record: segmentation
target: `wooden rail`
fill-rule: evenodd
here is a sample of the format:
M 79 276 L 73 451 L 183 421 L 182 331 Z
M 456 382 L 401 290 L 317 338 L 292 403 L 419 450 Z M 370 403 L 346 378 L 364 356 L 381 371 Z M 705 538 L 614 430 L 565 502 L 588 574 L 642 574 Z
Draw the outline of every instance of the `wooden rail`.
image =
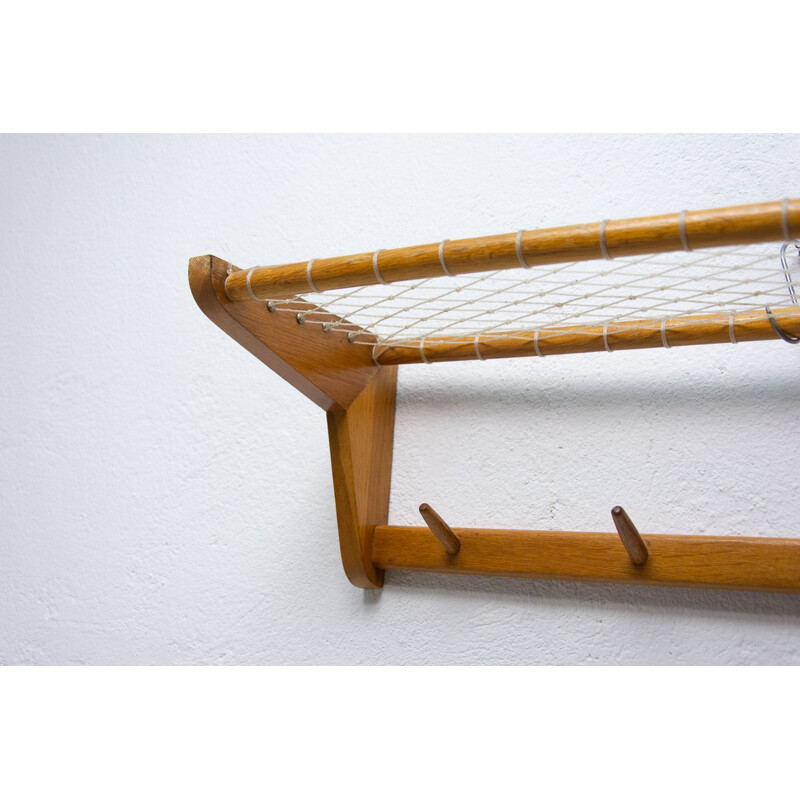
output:
M 226 296 L 232 301 L 287 298 L 305 293 L 409 280 L 558 263 L 721 246 L 788 240 L 800 234 L 800 198 L 781 201 L 575 225 L 435 243 L 268 267 L 259 267 L 230 274 L 225 285 Z
M 800 592 L 800 539 L 694 535 L 644 534 L 650 552 L 645 564 L 634 564 L 617 533 L 537 531 L 452 528 L 462 545 L 456 555 L 449 555 L 428 528 L 380 525 L 374 531 L 372 556 L 376 568 L 387 569 L 549 579 L 785 592 Z
M 664 347 L 780 339 L 764 310 L 733 314 L 721 313 L 659 319 L 635 320 L 611 322 L 606 326 L 573 326 L 531 331 L 513 331 L 455 337 L 435 336 L 400 344 L 375 346 L 375 363 L 387 365 L 551 355 Z M 800 336 L 800 307 L 772 309 L 774 318 L 784 332 L 793 337 Z

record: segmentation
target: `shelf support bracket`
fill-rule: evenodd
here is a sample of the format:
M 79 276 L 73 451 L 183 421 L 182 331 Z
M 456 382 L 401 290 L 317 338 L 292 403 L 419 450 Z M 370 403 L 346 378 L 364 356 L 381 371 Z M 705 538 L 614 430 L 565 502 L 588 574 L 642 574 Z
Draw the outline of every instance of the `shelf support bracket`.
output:
M 379 366 L 372 361 L 372 347 L 352 343 L 354 332 L 362 342 L 375 338 L 366 331 L 299 298 L 293 305 L 294 314 L 271 309 L 269 302 L 256 301 L 232 302 L 225 292 L 226 278 L 241 271 L 222 259 L 207 254 L 189 260 L 189 282 L 195 300 L 203 312 L 227 334 L 321 408 L 326 410 L 341 555 L 346 575 L 355 586 L 374 589 L 383 585 L 383 570 L 373 565 L 372 556 L 374 528 L 387 523 L 392 455 L 397 367 Z M 307 324 L 312 314 L 315 322 L 337 324 Z

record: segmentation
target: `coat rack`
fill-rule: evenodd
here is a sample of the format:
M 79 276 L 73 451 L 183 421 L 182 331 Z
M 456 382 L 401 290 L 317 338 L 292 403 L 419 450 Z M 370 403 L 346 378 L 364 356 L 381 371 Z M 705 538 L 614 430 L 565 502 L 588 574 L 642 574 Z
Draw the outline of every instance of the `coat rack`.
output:
M 800 338 L 800 314 L 784 244 L 781 256 L 789 303 L 666 317 L 614 318 L 601 324 L 561 325 L 525 330 L 429 336 L 397 342 L 381 341 L 375 333 L 300 296 L 342 289 L 498 270 L 527 270 L 537 266 L 678 252 L 691 253 L 708 248 L 788 241 L 800 231 L 800 199 L 531 231 L 290 264 L 241 270 L 214 255 L 195 257 L 189 261 L 189 282 L 196 301 L 205 314 L 228 335 L 326 411 L 341 554 L 346 576 L 359 588 L 380 588 L 386 569 L 569 580 L 791 592 L 800 591 L 800 539 L 640 533 L 621 506 L 610 510 L 615 532 L 573 532 L 450 527 L 427 503 L 420 506 L 424 527 L 387 525 L 398 365 L 436 361 L 554 355 L 564 353 L 765 340 L 790 343 Z

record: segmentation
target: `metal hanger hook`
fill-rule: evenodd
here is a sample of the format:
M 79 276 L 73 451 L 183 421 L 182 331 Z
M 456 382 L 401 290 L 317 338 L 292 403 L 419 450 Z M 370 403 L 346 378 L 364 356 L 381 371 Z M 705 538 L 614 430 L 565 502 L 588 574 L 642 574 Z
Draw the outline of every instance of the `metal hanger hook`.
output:
M 800 240 L 796 240 L 792 242 L 788 241 L 783 243 L 780 252 L 780 257 L 783 273 L 785 278 L 792 303 L 797 304 L 798 302 L 786 255 L 786 250 L 790 244 L 794 244 L 798 252 L 798 256 L 800 256 Z
M 792 337 L 785 333 L 780 327 L 769 306 L 764 307 L 771 325 L 779 337 L 788 343 L 793 344 L 800 342 L 800 337 Z

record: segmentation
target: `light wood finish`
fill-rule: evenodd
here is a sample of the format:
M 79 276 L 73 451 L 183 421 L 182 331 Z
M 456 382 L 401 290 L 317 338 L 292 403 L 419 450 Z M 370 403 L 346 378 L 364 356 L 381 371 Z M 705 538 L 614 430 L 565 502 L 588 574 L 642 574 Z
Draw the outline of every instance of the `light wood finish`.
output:
M 607 342 L 612 351 L 663 347 L 661 319 L 619 321 L 609 323 L 604 337 L 604 326 L 570 326 L 551 329 L 545 328 L 535 331 L 494 332 L 478 340 L 477 345 L 482 359 L 542 356 L 605 351 Z M 382 365 L 423 363 L 422 349 L 427 362 L 478 360 L 475 334 L 458 337 L 434 336 L 402 344 L 377 347 L 375 360 Z M 693 345 L 730 343 L 730 315 L 717 313 L 672 318 L 664 323 L 664 334 L 670 347 Z M 733 320 L 734 336 L 737 342 L 768 340 L 782 341 L 773 328 L 765 311 L 735 313 Z M 789 307 L 772 310 L 778 324 L 790 336 L 800 336 L 800 308 Z
M 383 585 L 383 572 L 372 564 L 372 540 L 375 526 L 387 523 L 388 513 L 395 411 L 396 368 L 384 368 L 379 372 L 353 404 L 345 411 L 328 411 L 328 428 L 341 555 L 345 571 L 351 583 L 361 588 L 377 588 Z
M 800 539 L 744 537 L 718 537 L 695 535 L 647 535 L 650 547 L 648 561 L 642 566 L 633 565 L 617 533 L 526 531 L 454 528 L 454 532 L 461 540 L 461 549 L 457 556 L 448 556 L 426 527 L 387 526 L 375 528 L 373 558 L 376 567 L 388 569 L 550 579 L 783 592 L 800 592 Z
M 646 543 L 642 538 L 629 516 L 621 506 L 615 506 L 611 512 L 612 518 L 622 543 L 626 550 L 632 562 L 636 565 L 642 565 L 648 560 L 648 547 Z
M 189 260 L 189 278 L 192 291 L 199 306 L 215 324 L 292 385 L 328 412 L 328 426 L 341 554 L 346 575 L 357 587 L 374 588 L 383 585 L 382 571 L 373 566 L 371 555 L 373 526 L 387 522 L 393 439 L 396 367 L 376 367 L 371 358 L 371 348 L 351 344 L 346 337 L 349 330 L 365 334 L 359 327 L 345 323 L 341 331 L 324 332 L 321 325 L 299 324 L 294 315 L 269 311 L 266 304 L 260 302 L 232 303 L 224 294 L 224 282 L 231 264 L 212 256 L 202 256 Z M 315 320 L 324 320 L 324 312 L 315 312 Z M 338 317 L 327 315 L 328 321 L 342 323 Z
M 782 201 L 685 212 L 685 230 L 691 249 L 785 240 Z M 526 264 L 532 266 L 603 258 L 600 222 L 561 227 L 525 231 L 521 238 L 521 248 Z M 684 250 L 680 228 L 680 213 L 657 216 L 608 221 L 605 230 L 606 249 L 611 257 L 627 256 Z M 517 233 L 448 241 L 443 249 L 448 270 L 454 275 L 521 267 L 517 252 Z M 386 283 L 443 276 L 444 272 L 439 257 L 439 242 L 430 244 L 383 250 L 378 254 L 378 270 Z M 373 265 L 373 251 L 349 256 L 315 259 L 312 268 L 312 283 L 321 291 L 380 284 Z M 262 299 L 290 297 L 310 291 L 307 271 L 308 261 L 253 269 L 249 284 L 255 297 Z M 227 284 L 228 296 L 235 301 L 252 301 L 244 272 L 233 274 Z M 791 199 L 787 207 L 787 219 L 790 237 L 800 234 L 800 199 Z
M 422 503 L 419 508 L 420 513 L 430 530 L 442 545 L 448 555 L 455 555 L 459 552 L 461 545 L 459 537 L 454 534 L 452 530 L 437 513 L 426 503 Z
M 370 347 L 352 345 L 346 338 L 349 330 L 368 335 L 363 329 L 348 323 L 340 330 L 322 331 L 322 325 L 312 324 L 299 325 L 295 315 L 269 311 L 266 304 L 261 302 L 233 303 L 225 295 L 224 286 L 229 268 L 235 270 L 228 262 L 210 255 L 191 258 L 189 265 L 189 281 L 195 300 L 206 315 L 219 327 L 246 349 L 323 409 L 346 408 L 355 400 L 379 369 L 372 360 Z M 341 322 L 340 318 L 329 314 L 329 322 Z M 325 321 L 320 313 L 315 313 L 315 319 Z M 304 307 L 298 303 L 298 312 Z M 309 304 L 308 309 L 317 307 Z
M 800 591 L 800 539 L 653 535 L 644 544 L 630 521 L 615 513 L 619 534 L 450 528 L 427 506 L 427 528 L 387 526 L 392 454 L 397 364 L 421 361 L 420 343 L 383 349 L 374 364 L 371 347 L 350 344 L 346 332 L 355 330 L 361 341 L 373 335 L 345 321 L 344 329 L 325 331 L 321 325 L 301 325 L 292 314 L 269 312 L 267 304 L 252 300 L 242 272 L 212 255 L 191 259 L 188 276 L 196 302 L 211 320 L 260 360 L 327 411 L 332 468 L 341 553 L 346 574 L 354 585 L 368 589 L 382 586 L 384 569 L 395 569 L 540 578 L 792 592 Z M 587 332 L 583 327 L 498 336 L 479 343 L 481 358 L 534 355 L 579 352 L 663 346 L 661 320 L 619 322 Z M 784 239 L 780 202 L 686 214 L 686 232 L 692 248 Z M 604 241 L 612 257 L 682 249 L 677 215 L 608 222 Z M 600 224 L 526 232 L 520 241 L 529 265 L 600 257 Z M 444 249 L 448 268 L 453 274 L 518 267 L 515 234 L 449 242 Z M 380 253 L 380 273 L 388 282 L 441 275 L 438 244 Z M 725 313 L 670 319 L 664 330 L 669 346 L 730 342 L 730 317 Z M 312 280 L 320 290 L 377 283 L 370 254 L 315 262 Z M 292 296 L 308 291 L 306 262 L 252 272 L 251 287 L 259 298 Z M 475 337 L 460 339 L 429 337 L 423 345 L 427 361 L 476 359 Z M 765 312 L 743 312 L 735 316 L 733 327 L 737 342 L 778 338 Z M 800 311 L 785 308 L 772 310 L 781 327 L 789 336 L 800 336 Z M 800 231 L 800 200 L 789 201 L 787 208 L 791 236 Z M 649 548 L 645 563 L 632 563 L 642 558 L 641 547 Z M 316 308 L 299 300 L 297 308 Z

